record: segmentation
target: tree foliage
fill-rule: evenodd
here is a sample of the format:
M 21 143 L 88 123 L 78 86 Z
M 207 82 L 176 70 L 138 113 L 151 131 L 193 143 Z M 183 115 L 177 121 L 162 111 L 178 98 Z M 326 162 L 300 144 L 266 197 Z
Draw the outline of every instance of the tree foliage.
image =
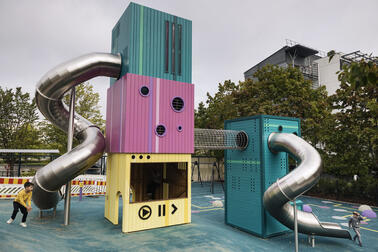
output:
M 21 87 L 18 87 L 14 90 L 5 88 L 4 90 L 0 85 L 0 149 L 17 149 L 38 148 L 40 144 L 39 139 L 39 132 L 36 127 L 36 122 L 38 118 L 35 101 L 30 99 L 29 93 L 23 93 Z M 12 171 L 15 156 L 9 155 L 6 158 L 6 162 L 10 164 Z
M 324 86 L 315 90 L 311 88 L 312 84 L 310 80 L 305 80 L 300 71 L 296 68 L 291 67 L 287 68 L 283 68 L 275 66 L 265 66 L 256 72 L 254 76 L 255 80 L 249 79 L 237 85 L 228 80 L 218 86 L 218 92 L 212 97 L 208 92 L 207 96 L 206 107 L 204 103 L 200 103 L 195 113 L 195 123 L 196 127 L 210 128 L 223 128 L 224 120 L 262 114 L 300 118 L 302 125 L 302 135 L 315 146 L 322 141 L 323 128 L 322 126 L 326 121 L 330 120 L 330 107 L 327 101 L 327 94 Z
M 90 121 L 104 131 L 105 126 L 105 122 L 101 115 L 99 103 L 99 94 L 94 91 L 92 85 L 88 83 L 84 83 L 76 86 L 75 113 L 79 114 Z M 41 130 L 43 133 L 43 142 L 50 148 L 59 149 L 61 153 L 65 153 L 67 150 L 67 133 L 52 125 L 49 121 L 45 120 L 41 124 Z M 70 94 L 68 93 L 63 99 L 63 100 L 68 106 L 70 102 Z M 74 144 L 75 145 L 79 144 L 75 139 Z
M 377 123 L 378 113 L 378 107 L 377 100 L 378 92 L 377 88 L 378 86 L 377 79 L 378 75 L 377 66 L 373 61 L 368 62 L 363 61 L 359 62 L 354 62 L 343 66 L 343 70 L 339 74 L 340 87 L 335 94 L 328 98 L 335 112 L 333 116 L 334 119 L 328 130 L 328 136 L 326 145 L 329 155 L 327 160 L 327 171 L 338 176 L 345 176 L 352 177 L 355 173 L 362 177 L 369 177 L 374 174 L 378 176 L 377 146 L 378 142 L 378 127 Z

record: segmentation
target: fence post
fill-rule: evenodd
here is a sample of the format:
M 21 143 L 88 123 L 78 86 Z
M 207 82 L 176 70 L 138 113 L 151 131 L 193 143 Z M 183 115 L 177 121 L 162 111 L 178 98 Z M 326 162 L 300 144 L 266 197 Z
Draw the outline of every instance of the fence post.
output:
M 81 181 L 79 183 L 79 201 L 81 201 L 82 200 L 83 190 L 84 183 L 85 182 Z
M 19 157 L 18 170 L 18 177 L 22 176 L 21 175 L 21 153 L 19 153 Z

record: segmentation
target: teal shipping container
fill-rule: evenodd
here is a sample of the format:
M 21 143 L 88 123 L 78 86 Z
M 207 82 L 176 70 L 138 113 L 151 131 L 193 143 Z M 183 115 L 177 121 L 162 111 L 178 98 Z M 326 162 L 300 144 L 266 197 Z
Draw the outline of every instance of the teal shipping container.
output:
M 112 53 L 120 53 L 122 56 L 122 65 L 121 76 L 129 73 L 171 80 L 175 80 L 180 82 L 191 83 L 192 79 L 192 21 L 134 3 L 130 3 L 112 31 Z M 111 86 L 115 81 L 115 79 L 111 79 Z
M 266 189 L 278 179 L 288 173 L 288 155 L 284 152 L 273 154 L 268 147 L 268 138 L 270 134 L 274 132 L 293 133 L 300 136 L 300 120 L 295 118 L 261 115 L 257 116 L 225 121 L 225 130 L 235 130 L 244 131 L 248 136 L 248 145 L 246 149 L 242 151 L 238 150 L 225 150 L 225 179 L 226 183 L 225 200 L 225 220 L 227 224 L 264 238 L 281 234 L 289 230 L 288 228 L 280 223 L 265 210 L 263 204 L 263 196 Z

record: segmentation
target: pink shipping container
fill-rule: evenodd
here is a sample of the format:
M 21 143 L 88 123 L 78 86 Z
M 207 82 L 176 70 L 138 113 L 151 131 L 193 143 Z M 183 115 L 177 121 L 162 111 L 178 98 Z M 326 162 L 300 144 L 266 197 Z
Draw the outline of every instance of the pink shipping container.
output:
M 194 85 L 187 83 L 144 76 L 128 73 L 120 79 L 108 89 L 107 94 L 106 138 L 107 153 L 194 153 Z

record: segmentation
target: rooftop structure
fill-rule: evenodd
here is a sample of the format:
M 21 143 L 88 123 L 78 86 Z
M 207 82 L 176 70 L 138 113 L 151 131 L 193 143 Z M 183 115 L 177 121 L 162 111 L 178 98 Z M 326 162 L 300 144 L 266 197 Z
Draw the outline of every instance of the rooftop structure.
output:
M 253 79 L 253 76 L 256 71 L 269 64 L 272 65 L 276 65 L 285 68 L 289 66 L 293 66 L 299 68 L 305 78 L 313 82 L 313 88 L 317 88 L 319 86 L 318 77 L 318 71 L 317 64 L 314 63 L 315 60 L 322 58 L 324 53 L 309 47 L 300 44 L 290 40 L 287 40 L 287 45 L 286 45 L 265 59 L 259 63 L 247 70 L 244 74 L 245 79 Z
M 318 50 L 312 48 L 287 39 L 286 41 L 286 45 L 259 63 L 247 70 L 244 74 L 245 79 L 254 79 L 253 75 L 256 71 L 269 64 L 271 65 L 275 65 L 286 68 L 290 65 L 298 68 L 302 73 L 305 79 L 311 80 L 313 84 L 312 88 L 317 88 L 321 86 L 325 86 L 329 95 L 334 94 L 339 87 L 340 83 L 338 79 L 337 72 L 342 69 L 343 64 L 350 64 L 351 62 L 363 60 L 367 62 L 372 61 L 376 63 L 378 62 L 378 57 L 377 57 L 358 51 L 346 54 L 337 52 L 331 61 L 325 52 Z

